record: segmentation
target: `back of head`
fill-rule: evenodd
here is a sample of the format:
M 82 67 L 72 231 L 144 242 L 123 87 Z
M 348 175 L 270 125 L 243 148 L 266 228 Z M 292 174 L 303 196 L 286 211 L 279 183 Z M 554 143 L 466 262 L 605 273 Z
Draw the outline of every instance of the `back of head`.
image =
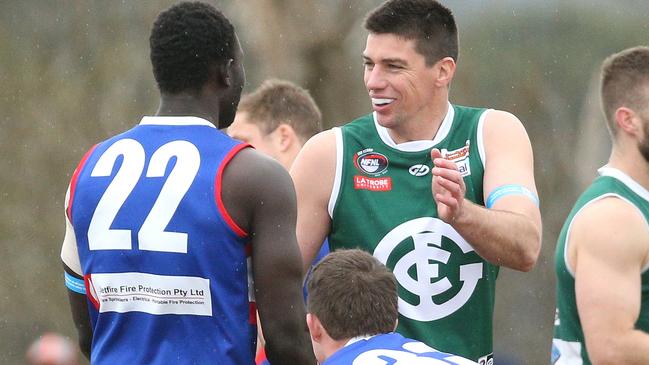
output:
M 416 51 L 425 57 L 427 66 L 431 66 L 444 57 L 450 57 L 457 61 L 459 44 L 456 24 L 451 11 L 436 1 L 432 0 L 389 0 L 371 12 L 365 20 L 365 28 L 370 32 L 376 34 L 393 34 L 408 40 L 416 40 Z
M 351 250 L 338 250 L 327 255 L 313 270 L 308 282 L 309 296 L 307 300 L 307 311 L 316 315 L 331 338 L 337 341 L 365 335 L 372 335 L 394 331 L 398 315 L 397 283 L 393 274 L 375 258 L 368 253 L 357 249 Z
M 648 116 L 649 89 L 649 47 L 640 46 L 624 50 L 608 57 L 604 62 L 602 67 L 601 88 L 601 97 L 608 128 L 612 136 L 617 136 L 617 128 L 615 118 L 616 110 L 621 107 L 627 107 L 637 113 Z
M 204 3 L 196 2 L 182 2 L 171 7 L 160 14 L 154 23 L 150 36 L 150 56 L 156 81 L 161 92 L 168 94 L 175 94 L 181 92 L 189 92 L 198 93 L 208 80 L 210 67 L 223 65 L 235 57 L 237 42 L 233 26 L 223 14 L 212 6 Z
M 238 108 L 238 112 L 248 113 L 248 121 L 257 125 L 264 134 L 272 133 L 281 123 L 289 124 L 304 142 L 322 129 L 321 112 L 308 91 L 288 81 L 271 79 L 266 81 L 252 93 L 243 96 Z

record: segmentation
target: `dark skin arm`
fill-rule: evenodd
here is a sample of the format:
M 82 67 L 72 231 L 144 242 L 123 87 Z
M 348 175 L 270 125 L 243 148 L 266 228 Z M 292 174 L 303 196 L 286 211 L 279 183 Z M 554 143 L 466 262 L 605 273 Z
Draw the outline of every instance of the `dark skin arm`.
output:
M 236 155 L 226 168 L 223 175 L 222 199 L 226 208 L 236 223 L 248 233 L 252 246 L 252 262 L 256 301 L 262 327 L 266 341 L 265 349 L 269 361 L 273 364 L 316 364 L 305 320 L 305 311 L 302 295 L 302 261 L 296 239 L 296 198 L 292 180 L 286 171 L 275 161 L 251 149 L 244 149 Z
M 93 334 L 87 305 L 87 299 L 85 295 L 80 294 L 68 289 L 68 294 L 73 320 L 78 333 L 78 341 L 81 352 L 90 360 L 91 347 Z M 65 270 L 68 274 L 77 278 L 82 279 L 79 275 L 73 272 L 67 265 L 63 264 Z

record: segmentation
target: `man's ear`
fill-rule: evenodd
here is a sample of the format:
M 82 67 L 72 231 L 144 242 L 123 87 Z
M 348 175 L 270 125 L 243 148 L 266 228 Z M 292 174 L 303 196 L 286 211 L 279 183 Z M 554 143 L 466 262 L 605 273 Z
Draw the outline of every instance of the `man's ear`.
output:
M 317 317 L 311 313 L 306 313 L 306 320 L 307 324 L 311 337 L 313 341 L 318 343 L 321 341 L 323 328 L 321 323 Z
M 438 86 L 443 87 L 447 87 L 451 82 L 453 78 L 456 69 L 456 65 L 455 60 L 451 57 L 445 57 L 440 60 L 433 66 L 437 68 L 437 74 L 436 72 L 435 82 Z
M 629 108 L 625 107 L 621 107 L 616 110 L 614 115 L 616 124 L 619 131 L 623 131 L 627 134 L 637 136 L 639 132 L 642 127 L 642 121 L 635 111 Z
M 277 136 L 279 144 L 279 149 L 281 152 L 285 152 L 290 149 L 293 144 L 297 142 L 298 137 L 294 129 L 289 125 L 285 123 L 280 123 L 278 127 L 276 128 L 275 132 Z
M 232 80 L 233 68 L 234 59 L 228 59 L 226 63 L 224 65 L 224 73 L 223 71 L 224 79 L 224 85 L 229 88 L 232 84 Z
M 210 74 L 210 78 L 216 81 L 220 85 L 226 88 L 230 87 L 232 83 L 232 79 L 233 59 L 228 59 L 225 63 L 218 65 L 214 62 L 208 69 Z

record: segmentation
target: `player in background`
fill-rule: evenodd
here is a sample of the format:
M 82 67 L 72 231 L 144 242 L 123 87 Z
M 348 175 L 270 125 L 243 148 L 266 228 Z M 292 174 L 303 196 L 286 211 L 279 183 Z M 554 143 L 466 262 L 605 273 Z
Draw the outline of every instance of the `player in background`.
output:
M 607 165 L 598 170 L 599 175 L 579 198 L 569 215 L 558 238 L 555 260 L 557 279 L 557 305 L 552 352 L 552 364 L 649 364 L 649 228 L 649 47 L 634 47 L 611 56 L 603 62 L 601 78 L 601 97 L 605 116 L 612 141 L 611 154 Z
M 342 249 L 328 255 L 314 267 L 312 275 L 308 280 L 309 296 L 307 300 L 307 320 L 316 357 L 321 365 L 381 364 L 385 363 L 410 364 L 426 364 L 435 359 L 432 363 L 467 365 L 476 363 L 463 357 L 440 352 L 421 342 L 406 338 L 395 332 L 398 317 L 397 300 L 397 283 L 393 274 L 381 263 L 367 252 L 356 249 Z
M 26 360 L 28 365 L 79 365 L 79 351 L 76 345 L 66 337 L 54 332 L 47 332 L 31 343 L 26 353 Z
M 264 81 L 254 92 L 242 96 L 234 122 L 228 128 L 228 134 L 234 138 L 250 144 L 259 151 L 275 159 L 288 171 L 298 153 L 306 141 L 314 135 L 322 130 L 322 118 L 320 110 L 308 91 L 288 81 L 271 79 Z M 325 241 L 312 264 L 319 262 L 329 251 L 329 244 Z M 257 362 L 261 363 L 265 358 L 263 350 L 258 351 Z M 258 347 L 263 348 L 264 341 L 261 330 L 259 334 Z M 303 292 L 306 299 L 306 285 Z
M 241 47 L 232 25 L 222 13 L 209 4 L 182 2 L 160 14 L 153 25 L 150 41 L 153 72 L 161 94 L 160 106 L 155 116 L 146 116 L 133 128 L 98 144 L 86 154 L 73 175 L 66 199 L 67 228 L 62 250 L 66 282 L 82 348 L 93 364 L 253 364 L 256 338 L 255 299 L 264 330 L 269 336 L 266 346 L 268 357 L 277 364 L 315 364 L 308 338 L 303 300 L 300 292 L 302 276 L 299 251 L 295 239 L 295 196 L 290 177 L 278 163 L 219 131 L 232 123 L 245 80 Z
M 536 264 L 541 244 L 541 221 L 534 179 L 532 148 L 524 127 L 514 115 L 503 111 L 454 105 L 449 102 L 449 90 L 456 68 L 458 53 L 457 29 L 451 11 L 434 0 L 392 0 L 384 3 L 367 16 L 365 26 L 369 33 L 363 55 L 365 84 L 374 112 L 341 127 L 322 132 L 306 143 L 291 169 L 298 198 L 298 238 L 305 267 L 310 263 L 327 235 L 331 249 L 359 247 L 371 253 L 394 272 L 399 284 L 399 333 L 426 343 L 430 346 L 484 363 L 492 361 L 493 315 L 496 277 L 500 266 L 528 272 Z

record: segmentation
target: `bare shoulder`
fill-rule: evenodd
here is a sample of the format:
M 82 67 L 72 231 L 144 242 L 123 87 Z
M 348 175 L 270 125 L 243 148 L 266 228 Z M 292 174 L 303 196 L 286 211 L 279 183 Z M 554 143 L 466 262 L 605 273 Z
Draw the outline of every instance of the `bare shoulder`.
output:
M 307 141 L 298 155 L 291 168 L 290 174 L 294 181 L 299 195 L 302 187 L 308 184 L 310 193 L 318 193 L 318 195 L 328 194 L 333 186 L 336 167 L 336 155 L 337 151 L 336 138 L 336 133 L 332 128 L 317 134 Z M 308 183 L 313 179 L 317 179 L 318 184 L 312 184 Z
M 520 119 L 510 112 L 499 110 L 489 110 L 485 117 L 484 128 L 485 138 L 490 137 L 495 138 L 499 136 L 508 138 L 511 137 L 524 137 L 527 141 L 527 133 Z
M 224 175 L 224 185 L 230 185 L 240 191 L 245 191 L 246 194 L 253 194 L 261 187 L 278 185 L 282 186 L 287 184 L 290 185 L 290 178 L 284 168 L 275 160 L 251 148 L 245 148 L 235 155 L 225 170 Z
M 249 232 L 253 217 L 261 204 L 291 206 L 295 200 L 295 190 L 291 179 L 287 171 L 275 160 L 251 148 L 245 148 L 235 155 L 224 170 L 221 185 L 221 197 L 226 210 L 231 215 L 233 219 L 244 231 Z
M 306 142 L 297 158 L 299 159 L 310 158 L 317 156 L 321 158 L 334 158 L 336 149 L 336 136 L 333 129 L 329 129 L 321 132 L 313 136 Z
M 630 263 L 637 262 L 639 258 L 643 266 L 648 262 L 649 250 L 649 231 L 647 222 L 639 209 L 629 202 L 618 197 L 610 196 L 596 201 L 586 206 L 574 217 L 570 232 L 569 242 L 577 254 L 577 261 L 580 253 L 586 253 L 604 258 L 608 260 L 617 260 Z

